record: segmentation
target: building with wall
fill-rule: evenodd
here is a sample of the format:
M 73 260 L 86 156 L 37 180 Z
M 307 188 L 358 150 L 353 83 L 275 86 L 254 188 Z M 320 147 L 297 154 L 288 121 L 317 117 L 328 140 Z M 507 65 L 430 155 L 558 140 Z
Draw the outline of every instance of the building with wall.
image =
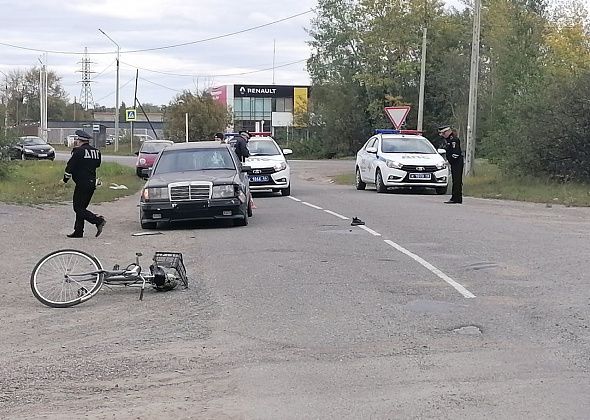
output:
M 232 114 L 232 125 L 230 129 L 236 131 L 240 130 L 257 131 L 269 131 L 273 133 L 277 130 L 293 127 L 304 127 L 308 108 L 309 86 L 267 85 L 231 84 L 213 88 L 209 91 L 214 98 L 228 108 Z

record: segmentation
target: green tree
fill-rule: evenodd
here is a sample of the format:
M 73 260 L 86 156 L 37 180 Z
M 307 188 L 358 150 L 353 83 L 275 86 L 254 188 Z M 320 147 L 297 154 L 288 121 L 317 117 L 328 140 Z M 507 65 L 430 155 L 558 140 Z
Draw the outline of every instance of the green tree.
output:
M 185 114 L 188 113 L 189 119 L 189 141 L 196 141 L 212 139 L 215 132 L 223 131 L 228 126 L 231 121 L 230 115 L 226 107 L 216 101 L 207 93 L 193 93 L 189 91 L 186 91 L 176 96 L 172 102 L 166 107 L 166 111 L 164 117 L 166 137 L 176 141 L 184 141 L 185 137 Z

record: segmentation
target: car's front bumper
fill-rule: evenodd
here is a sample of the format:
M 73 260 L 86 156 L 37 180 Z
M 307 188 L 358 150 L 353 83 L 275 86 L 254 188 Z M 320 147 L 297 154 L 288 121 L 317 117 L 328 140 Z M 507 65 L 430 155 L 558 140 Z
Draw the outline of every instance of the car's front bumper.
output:
M 237 198 L 229 199 L 217 199 L 193 201 L 165 202 L 140 202 L 140 206 L 141 218 L 143 222 L 160 222 L 183 221 L 211 220 L 222 219 L 242 219 L 247 209 L 247 204 L 242 202 Z
M 275 172 L 271 174 L 257 174 L 249 171 L 249 186 L 252 191 L 261 190 L 280 189 L 284 189 L 290 186 L 290 169 L 286 169 L 281 171 Z M 256 177 L 264 177 L 261 179 Z
M 433 172 L 408 172 L 403 170 L 391 168 L 387 168 L 386 170 L 383 170 L 382 178 L 385 186 L 390 187 L 445 187 L 448 185 L 449 177 L 448 169 L 443 169 Z
M 24 152 L 24 158 L 30 160 L 54 160 L 55 158 L 55 152 L 45 153 L 30 153 Z

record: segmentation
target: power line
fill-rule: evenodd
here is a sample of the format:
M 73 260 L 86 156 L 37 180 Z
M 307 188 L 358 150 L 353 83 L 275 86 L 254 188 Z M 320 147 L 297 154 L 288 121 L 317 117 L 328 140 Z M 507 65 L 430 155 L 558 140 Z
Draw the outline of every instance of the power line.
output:
M 111 92 L 105 96 L 95 101 L 95 103 L 98 103 L 103 100 L 111 96 L 117 92 L 116 90 Z M 125 87 L 130 83 L 135 80 L 135 76 L 134 76 L 126 82 L 122 85 L 121 84 L 120 89 L 124 88 Z
M 249 71 L 236 73 L 220 74 L 201 75 L 193 74 L 184 74 L 168 72 L 161 71 L 145 68 L 139 67 L 128 63 L 122 62 L 120 63 L 129 67 L 159 74 L 182 77 L 191 77 L 206 78 L 225 77 L 238 76 L 252 74 L 260 72 L 268 71 L 273 69 L 285 67 L 304 62 L 305 62 L 309 59 L 305 59 L 297 60 L 295 61 L 272 67 Z
M 116 60 L 115 58 L 107 67 L 106 67 L 101 71 L 96 74 L 92 79 L 93 80 L 97 79 L 99 77 L 114 64 L 115 64 Z
M 126 53 L 136 53 L 168 49 L 201 43 L 233 36 L 273 25 L 282 22 L 310 13 L 314 10 L 309 8 L 309 10 L 283 18 L 263 24 L 237 31 L 203 39 L 181 43 L 143 49 L 120 51 L 121 54 Z M 84 52 L 70 51 L 63 51 L 33 48 L 0 42 L 0 45 L 23 50 L 55 54 L 70 55 L 84 55 Z M 107 52 L 98 52 L 88 53 L 88 55 L 98 55 L 113 54 L 113 51 Z
M 141 80 L 157 86 L 173 91 L 182 93 L 184 91 L 182 90 L 174 89 L 169 87 L 152 81 L 144 78 L 142 77 L 137 77 Z

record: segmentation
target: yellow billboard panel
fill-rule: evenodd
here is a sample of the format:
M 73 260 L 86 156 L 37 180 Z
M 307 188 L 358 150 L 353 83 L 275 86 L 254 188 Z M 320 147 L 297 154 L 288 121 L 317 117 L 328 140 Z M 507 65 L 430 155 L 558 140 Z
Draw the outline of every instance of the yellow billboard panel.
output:
M 308 87 L 294 87 L 294 126 L 298 127 L 302 127 L 307 126 L 306 117 L 308 110 Z

